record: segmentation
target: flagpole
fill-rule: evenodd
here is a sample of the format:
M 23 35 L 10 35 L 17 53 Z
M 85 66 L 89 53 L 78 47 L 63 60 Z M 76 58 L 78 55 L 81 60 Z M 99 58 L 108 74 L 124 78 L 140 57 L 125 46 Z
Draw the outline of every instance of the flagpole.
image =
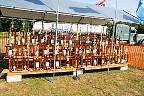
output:
M 117 0 L 115 0 L 115 6 L 116 4 L 115 8 L 116 6 L 115 12 L 115 16 L 113 20 L 113 30 L 111 44 L 110 53 L 108 65 L 108 74 L 110 70 L 109 71 L 109 66 L 111 63 L 113 56 L 112 57 L 113 49 L 114 41 L 116 29 L 116 25 L 117 17 Z

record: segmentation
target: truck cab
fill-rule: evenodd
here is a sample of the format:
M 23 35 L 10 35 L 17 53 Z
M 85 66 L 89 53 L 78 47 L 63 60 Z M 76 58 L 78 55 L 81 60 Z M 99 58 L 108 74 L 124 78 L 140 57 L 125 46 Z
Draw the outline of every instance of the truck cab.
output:
M 122 42 L 128 42 L 130 38 L 130 27 L 128 25 L 122 24 L 117 24 L 116 29 L 116 34 L 115 35 L 117 40 L 120 40 Z
M 137 29 L 136 31 L 135 27 L 131 27 L 125 24 L 117 24 L 116 29 L 116 35 L 115 33 L 116 39 L 117 39 L 121 41 L 122 42 L 129 42 L 130 44 L 134 44 L 139 43 L 140 44 L 144 43 L 144 34 L 137 34 Z

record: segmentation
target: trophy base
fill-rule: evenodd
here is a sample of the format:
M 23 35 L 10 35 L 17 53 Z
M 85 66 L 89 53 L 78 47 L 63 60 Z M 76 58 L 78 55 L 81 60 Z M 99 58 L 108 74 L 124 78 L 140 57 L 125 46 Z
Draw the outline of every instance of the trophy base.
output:
M 80 77 L 76 76 L 74 76 L 73 79 L 76 80 L 80 80 Z

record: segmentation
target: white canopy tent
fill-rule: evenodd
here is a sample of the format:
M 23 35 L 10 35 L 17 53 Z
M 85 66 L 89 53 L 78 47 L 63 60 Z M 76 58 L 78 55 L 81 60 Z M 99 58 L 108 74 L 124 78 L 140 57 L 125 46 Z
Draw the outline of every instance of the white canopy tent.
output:
M 2 14 L 2 16 L 11 17 L 22 18 L 27 19 L 31 19 L 42 20 L 42 19 L 50 21 L 56 21 L 56 13 L 58 5 L 59 7 L 59 20 L 60 22 L 77 23 L 93 24 L 97 24 L 101 25 L 105 24 L 111 20 L 115 18 L 115 13 L 116 9 L 99 6 L 97 6 L 90 4 L 76 2 L 68 0 L 0 0 L 0 10 Z M 138 18 L 135 17 L 129 14 L 122 10 L 117 10 L 117 20 L 122 21 L 134 23 L 139 23 Z
M 56 25 L 57 23 L 58 25 L 58 21 L 67 23 L 86 24 L 97 25 L 95 24 L 102 25 L 103 25 L 110 21 L 115 19 L 115 13 L 117 10 L 117 20 L 119 20 L 125 22 L 135 23 L 139 23 L 139 20 L 135 17 L 123 11 L 110 8 L 103 7 L 99 7 L 91 4 L 81 3 L 68 0 L 0 0 L 0 10 L 1 16 L 11 17 L 18 18 L 31 19 L 42 20 L 53 21 L 57 21 Z M 55 45 L 56 47 L 57 42 L 57 38 L 56 39 Z M 56 34 L 57 34 L 57 30 L 58 31 L 56 27 Z M 54 59 L 54 64 L 56 63 Z M 56 53 L 55 52 L 55 55 L 56 57 Z M 56 35 L 56 37 L 58 36 Z M 54 50 L 56 51 L 56 49 Z M 111 52 L 110 53 L 111 55 Z
M 0 0 L 1 4 L 0 5 L 0 10 L 2 14 L 2 16 L 11 17 L 19 18 L 30 19 L 42 20 L 42 19 L 50 21 L 56 21 L 56 13 L 57 9 L 56 8 L 58 3 L 55 3 L 59 0 Z M 92 24 L 104 24 L 108 22 L 107 17 L 101 13 L 98 13 L 94 10 L 90 8 L 89 7 L 88 9 L 86 4 L 84 5 L 79 3 L 79 4 L 76 3 L 71 1 L 71 4 L 73 5 L 65 6 L 62 5 L 69 1 L 66 0 L 61 0 L 61 2 L 59 4 L 59 21 L 61 22 L 78 23 L 91 23 L 92 21 Z M 80 9 L 72 9 L 70 8 L 76 8 L 81 5 Z M 82 9 L 87 10 L 87 12 L 79 10 Z

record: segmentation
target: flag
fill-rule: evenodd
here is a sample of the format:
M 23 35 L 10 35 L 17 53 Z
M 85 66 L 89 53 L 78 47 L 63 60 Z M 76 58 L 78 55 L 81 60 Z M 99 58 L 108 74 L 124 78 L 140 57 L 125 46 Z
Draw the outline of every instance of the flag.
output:
M 98 6 L 105 6 L 105 4 L 106 0 L 99 0 L 98 3 L 95 4 Z
M 140 20 L 144 21 L 144 0 L 140 0 L 139 3 L 136 13 L 138 17 Z

